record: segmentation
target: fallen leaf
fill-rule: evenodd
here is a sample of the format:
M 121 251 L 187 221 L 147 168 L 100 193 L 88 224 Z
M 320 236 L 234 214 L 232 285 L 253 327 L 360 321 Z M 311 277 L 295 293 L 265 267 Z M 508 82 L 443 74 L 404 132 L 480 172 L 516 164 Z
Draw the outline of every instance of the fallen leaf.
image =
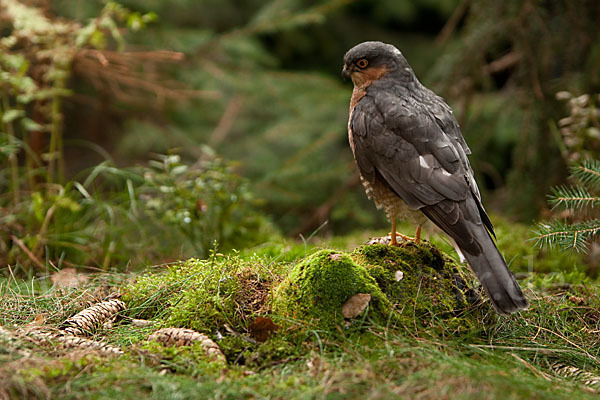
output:
M 343 304 L 342 309 L 342 313 L 345 318 L 353 318 L 357 316 L 366 308 L 372 298 L 370 294 L 359 293 L 351 297 Z
M 258 317 L 249 325 L 249 332 L 251 337 L 260 342 L 265 342 L 268 338 L 271 335 L 281 327 L 277 326 L 270 318 L 262 317 Z
M 65 268 L 58 271 L 53 274 L 50 279 L 54 286 L 61 288 L 74 288 L 82 284 L 87 282 L 89 278 L 84 274 L 79 273 L 73 268 Z

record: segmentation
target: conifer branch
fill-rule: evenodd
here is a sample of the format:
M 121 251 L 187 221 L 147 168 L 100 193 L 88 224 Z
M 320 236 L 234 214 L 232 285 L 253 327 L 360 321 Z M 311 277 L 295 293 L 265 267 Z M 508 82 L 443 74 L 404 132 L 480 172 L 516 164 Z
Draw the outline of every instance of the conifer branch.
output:
M 568 187 L 564 186 L 552 188 L 548 203 L 555 209 L 559 207 L 569 210 L 577 217 L 583 210 L 600 206 L 600 195 L 596 192 L 600 187 L 600 160 L 586 160 L 570 168 L 573 177 L 579 181 L 579 185 Z M 541 247 L 558 247 L 564 250 L 575 250 L 579 252 L 586 252 L 590 243 L 600 236 L 600 219 L 588 219 L 580 222 L 572 223 L 565 220 L 558 220 L 539 224 L 535 233 L 536 244 Z
M 588 243 L 600 235 L 600 220 L 591 220 L 569 225 L 566 221 L 554 221 L 550 223 L 540 223 L 536 232 L 536 244 L 539 246 L 555 246 L 566 250 L 571 249 L 580 252 L 586 252 Z
M 563 187 L 552 188 L 549 197 L 549 204 L 554 208 L 562 207 L 563 208 L 575 211 L 580 211 L 588 207 L 592 208 L 596 206 L 600 205 L 600 197 L 591 194 L 586 188 L 578 186 L 574 187 L 569 187 L 561 186 Z
M 600 160 L 586 160 L 579 164 L 574 166 L 569 169 L 573 177 L 577 178 L 580 183 L 593 189 L 597 189 L 600 188 Z

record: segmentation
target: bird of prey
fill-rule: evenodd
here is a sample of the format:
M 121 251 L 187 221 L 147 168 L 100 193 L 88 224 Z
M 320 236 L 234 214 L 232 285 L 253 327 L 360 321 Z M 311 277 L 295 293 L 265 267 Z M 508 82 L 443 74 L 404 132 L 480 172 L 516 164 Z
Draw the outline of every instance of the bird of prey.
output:
M 509 314 L 528 307 L 527 301 L 495 244 L 493 226 L 483 207 L 479 190 L 467 156 L 470 152 L 451 109 L 442 98 L 421 84 L 401 52 L 394 46 L 378 42 L 364 42 L 350 49 L 344 56 L 343 76 L 351 78 L 354 85 L 350 106 L 348 126 L 349 140 L 367 195 L 374 200 L 377 207 L 384 209 L 392 224 L 391 244 L 397 245 L 395 226 L 397 217 L 406 216 L 406 209 L 424 215 L 454 240 L 460 256 L 465 258 L 483 286 L 496 310 L 502 314 Z M 420 232 L 418 228 L 416 238 L 418 242 Z

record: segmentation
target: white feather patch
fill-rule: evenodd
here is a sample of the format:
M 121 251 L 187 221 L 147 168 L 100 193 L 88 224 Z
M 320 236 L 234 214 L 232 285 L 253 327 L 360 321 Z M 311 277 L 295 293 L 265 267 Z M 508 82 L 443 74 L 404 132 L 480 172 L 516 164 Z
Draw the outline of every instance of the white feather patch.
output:
M 466 259 L 464 255 L 454 239 L 450 238 L 450 240 L 453 246 L 459 257 L 459 260 L 461 264 L 464 264 L 466 261 Z

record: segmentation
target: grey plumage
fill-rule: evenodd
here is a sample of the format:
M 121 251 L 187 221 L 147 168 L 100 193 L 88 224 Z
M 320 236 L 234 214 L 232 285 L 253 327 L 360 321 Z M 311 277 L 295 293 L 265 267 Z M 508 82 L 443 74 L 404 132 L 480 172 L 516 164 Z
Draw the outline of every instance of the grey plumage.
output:
M 396 215 L 397 202 L 385 200 L 391 193 L 404 202 L 412 210 L 419 210 L 455 241 L 488 294 L 498 313 L 511 313 L 528 307 L 528 303 L 492 239 L 493 227 L 481 203 L 481 197 L 467 156 L 470 152 L 450 107 L 438 96 L 419 82 L 402 54 L 393 46 L 377 42 L 365 42 L 350 49 L 344 58 L 344 73 L 352 76 L 355 86 L 352 99 L 348 129 L 351 146 L 367 193 L 374 197 L 376 204 L 383 205 L 389 217 Z M 358 60 L 367 60 L 369 70 L 356 67 Z

